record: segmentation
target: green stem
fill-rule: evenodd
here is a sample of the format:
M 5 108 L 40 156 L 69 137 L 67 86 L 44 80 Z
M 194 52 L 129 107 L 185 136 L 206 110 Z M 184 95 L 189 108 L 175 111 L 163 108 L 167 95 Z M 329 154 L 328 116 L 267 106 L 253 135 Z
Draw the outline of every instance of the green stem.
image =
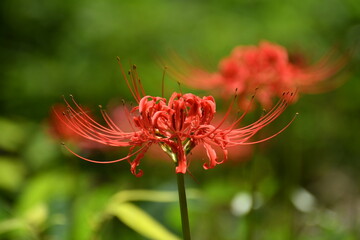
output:
M 190 231 L 188 214 L 187 205 L 186 194 L 185 189 L 184 178 L 184 174 L 180 173 L 176 173 L 177 177 L 178 190 L 180 207 L 181 217 L 182 226 L 183 238 L 185 240 L 191 240 Z

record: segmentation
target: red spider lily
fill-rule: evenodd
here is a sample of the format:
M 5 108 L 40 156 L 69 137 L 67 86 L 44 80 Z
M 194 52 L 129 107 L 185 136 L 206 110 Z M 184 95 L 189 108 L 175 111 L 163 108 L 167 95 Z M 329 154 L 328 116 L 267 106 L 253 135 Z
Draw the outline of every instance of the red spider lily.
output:
M 218 72 L 211 73 L 201 68 L 191 66 L 175 55 L 175 62 L 179 70 L 170 69 L 171 73 L 187 85 L 195 88 L 207 90 L 213 90 L 225 97 L 232 93 L 233 89 L 237 88 L 239 95 L 239 104 L 244 107 L 248 105 L 247 97 L 253 93 L 254 89 L 258 89 L 257 98 L 258 102 L 265 107 L 270 107 L 273 103 L 274 97 L 281 97 L 284 91 L 296 91 L 302 93 L 318 92 L 333 88 L 333 82 L 325 81 L 335 75 L 344 66 L 347 61 L 345 57 L 334 61 L 331 54 L 325 57 L 316 64 L 312 66 L 305 66 L 299 62 L 291 62 L 287 51 L 284 47 L 265 41 L 256 46 L 239 46 L 234 48 L 230 56 L 221 60 L 218 67 Z
M 212 124 L 216 108 L 215 99 L 211 96 L 199 97 L 190 93 L 184 94 L 174 92 L 168 100 L 162 97 L 146 96 L 134 67 L 129 74 L 132 81 L 128 81 L 124 73 L 124 76 L 131 92 L 138 103 L 132 110 L 127 112 L 127 120 L 132 125 L 132 130 L 126 132 L 118 126 L 102 108 L 99 108 L 106 124 L 101 124 L 94 120 L 71 96 L 72 102 L 65 100 L 68 110 L 62 113 L 55 111 L 62 123 L 79 135 L 89 140 L 110 146 L 121 147 L 129 147 L 129 152 L 127 156 L 113 161 L 97 161 L 85 158 L 68 149 L 73 154 L 87 161 L 98 163 L 111 163 L 124 160 L 128 160 L 131 166 L 131 172 L 136 176 L 142 176 L 143 171 L 137 169 L 141 159 L 152 144 L 158 144 L 170 157 L 176 165 L 176 173 L 186 173 L 188 166 L 187 156 L 196 145 L 204 146 L 209 161 L 203 164 L 204 169 L 210 169 L 227 160 L 229 147 L 254 144 L 266 141 L 274 137 L 286 129 L 291 123 L 295 117 L 282 129 L 269 137 L 255 141 L 251 141 L 252 137 L 260 130 L 276 119 L 286 108 L 294 93 L 284 93 L 282 99 L 268 113 L 252 124 L 242 127 L 238 127 L 246 112 L 229 126 L 223 126 L 233 107 L 233 101 L 223 119 L 216 125 Z M 219 147 L 223 154 L 223 159 L 219 160 L 214 147 Z M 133 160 L 130 159 L 135 156 Z

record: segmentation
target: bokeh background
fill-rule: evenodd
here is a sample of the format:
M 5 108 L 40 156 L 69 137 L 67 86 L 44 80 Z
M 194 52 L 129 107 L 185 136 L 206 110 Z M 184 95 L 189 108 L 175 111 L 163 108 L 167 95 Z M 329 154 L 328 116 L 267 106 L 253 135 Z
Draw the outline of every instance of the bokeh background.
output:
M 255 45 L 263 39 L 286 46 L 290 50 L 302 50 L 313 62 L 335 47 L 344 52 L 351 52 L 352 56 L 342 76 L 348 79 L 340 88 L 323 94 L 302 96 L 298 102 L 290 107 L 265 134 L 285 125 L 297 111 L 301 114 L 286 131 L 268 143 L 256 146 L 246 157 L 235 158 L 211 170 L 203 171 L 200 159 L 194 159 L 190 168 L 193 176 L 186 179 L 188 189 L 191 230 L 195 240 L 273 239 L 325 240 L 340 239 L 351 240 L 360 239 L 360 67 L 360 4 L 358 0 L 281 1 L 247 0 L 202 1 L 158 0 L 151 1 L 43 0 L 1 0 L 0 5 L 0 109 L 0 239 L 44 239 L 49 240 L 72 239 L 178 239 L 181 234 L 174 167 L 169 159 L 159 154 L 147 154 L 140 164 L 145 173 L 140 179 L 130 174 L 128 162 L 109 165 L 98 165 L 85 162 L 73 156 L 61 147 L 61 140 L 54 138 L 49 129 L 49 116 L 53 105 L 62 102 L 62 95 L 72 94 L 95 115 L 99 116 L 98 104 L 112 108 L 124 99 L 129 103 L 133 101 L 122 77 L 115 56 L 121 57 L 123 65 L 136 64 L 147 93 L 158 96 L 161 92 L 161 78 L 163 70 L 158 60 L 168 57 L 169 52 L 174 51 L 184 56 L 196 55 L 215 70 L 217 62 L 238 45 Z M 120 149 L 81 149 L 69 143 L 73 148 L 94 159 L 115 159 L 127 153 Z M 167 75 L 165 81 L 167 96 L 179 86 Z M 183 91 L 190 91 L 183 86 Z

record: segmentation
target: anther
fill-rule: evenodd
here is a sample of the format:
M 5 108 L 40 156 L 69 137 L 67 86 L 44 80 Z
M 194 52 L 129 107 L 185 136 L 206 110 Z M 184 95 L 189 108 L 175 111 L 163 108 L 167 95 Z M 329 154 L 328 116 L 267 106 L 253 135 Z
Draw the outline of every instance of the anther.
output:
M 73 98 L 73 95 L 71 94 L 69 94 L 69 97 Z
M 102 109 L 102 105 L 98 105 L 99 108 Z
M 137 66 L 135 64 L 132 66 L 133 70 L 136 70 Z
M 181 84 L 178 80 L 177 82 L 179 89 L 180 92 L 182 96 L 183 95 L 182 88 L 181 89 Z
M 65 146 L 65 143 L 63 142 L 61 142 L 61 145 Z

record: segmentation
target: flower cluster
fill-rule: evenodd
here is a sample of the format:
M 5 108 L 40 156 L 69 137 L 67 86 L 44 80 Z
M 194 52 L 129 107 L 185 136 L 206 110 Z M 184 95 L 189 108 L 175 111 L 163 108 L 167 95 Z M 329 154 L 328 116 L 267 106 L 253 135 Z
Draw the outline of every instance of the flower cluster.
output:
M 180 68 L 179 70 L 173 70 L 173 74 L 187 85 L 199 89 L 210 90 L 223 96 L 227 96 L 237 87 L 239 94 L 239 103 L 243 107 L 248 105 L 248 97 L 253 93 L 254 89 L 258 89 L 257 98 L 258 102 L 264 107 L 268 107 L 273 104 L 274 98 L 281 97 L 284 91 L 310 92 L 314 92 L 322 90 L 326 87 L 331 87 L 329 83 L 327 86 L 322 83 L 334 75 L 343 67 L 346 62 L 345 58 L 334 61 L 330 61 L 330 56 L 323 59 L 313 66 L 306 66 L 299 61 L 295 62 L 291 61 L 288 52 L 284 47 L 265 41 L 256 46 L 239 46 L 233 49 L 230 55 L 220 61 L 217 72 L 210 73 L 202 68 L 193 67 L 180 60 L 175 67 Z
M 233 101 L 223 119 L 216 125 L 211 123 L 217 110 L 214 98 L 210 96 L 200 98 L 193 94 L 173 93 L 168 101 L 162 97 L 155 97 L 146 95 L 142 97 L 140 93 L 135 91 L 139 104 L 127 113 L 127 117 L 132 126 L 132 131 L 123 131 L 109 116 L 101 107 L 100 110 L 106 124 L 101 124 L 94 120 L 71 96 L 72 102 L 65 100 L 68 109 L 63 112 L 55 112 L 61 122 L 77 134 L 86 139 L 105 145 L 119 147 L 129 147 L 129 152 L 127 156 L 113 161 L 95 161 L 79 155 L 68 148 L 73 154 L 87 161 L 98 163 L 111 163 L 124 160 L 128 160 L 131 166 L 131 172 L 137 176 L 142 176 L 142 170 L 137 171 L 137 167 L 146 152 L 152 144 L 158 144 L 171 158 L 176 163 L 176 173 L 186 173 L 188 166 L 187 156 L 195 146 L 200 145 L 206 150 L 208 161 L 202 166 L 206 169 L 212 168 L 226 160 L 228 155 L 228 148 L 233 146 L 253 144 L 265 141 L 277 135 L 289 126 L 290 122 L 281 130 L 266 138 L 252 142 L 251 138 L 260 130 L 272 122 L 284 111 L 292 97 L 293 93 L 285 93 L 281 101 L 257 121 L 245 127 L 237 127 L 247 112 L 238 118 L 229 126 L 223 127 L 224 123 L 231 111 L 234 101 Z M 219 160 L 215 147 L 220 149 L 223 154 L 223 159 Z

